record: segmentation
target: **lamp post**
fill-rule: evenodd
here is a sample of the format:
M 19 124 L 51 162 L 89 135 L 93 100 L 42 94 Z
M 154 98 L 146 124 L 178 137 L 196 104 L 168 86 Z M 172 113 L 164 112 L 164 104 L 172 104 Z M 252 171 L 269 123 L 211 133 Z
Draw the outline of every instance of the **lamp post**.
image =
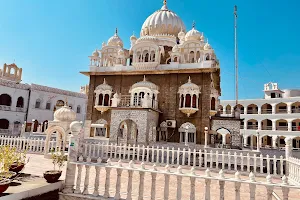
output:
M 205 144 L 204 148 L 207 148 L 208 146 L 207 147 L 208 143 L 208 127 L 206 127 L 204 128 L 205 138 Z
M 34 125 L 36 120 L 34 119 L 32 119 L 31 131 L 32 133 L 34 129 Z
M 260 151 L 260 143 L 259 130 L 256 130 L 257 136 L 257 151 Z
M 188 146 L 188 134 L 189 126 L 186 126 L 185 129 L 186 129 L 185 132 L 185 146 Z

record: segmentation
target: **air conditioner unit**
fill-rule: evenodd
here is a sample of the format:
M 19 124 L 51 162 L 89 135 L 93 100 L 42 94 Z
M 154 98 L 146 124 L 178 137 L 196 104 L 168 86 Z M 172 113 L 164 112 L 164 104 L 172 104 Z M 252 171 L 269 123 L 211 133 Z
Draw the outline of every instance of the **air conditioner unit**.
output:
M 167 126 L 167 127 L 171 128 L 175 128 L 176 126 L 176 120 L 166 120 Z

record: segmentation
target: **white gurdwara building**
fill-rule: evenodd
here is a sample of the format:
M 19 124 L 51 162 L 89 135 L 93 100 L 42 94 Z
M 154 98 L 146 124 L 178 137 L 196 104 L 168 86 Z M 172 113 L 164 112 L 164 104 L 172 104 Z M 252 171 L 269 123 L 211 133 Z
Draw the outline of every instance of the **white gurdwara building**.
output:
M 271 82 L 264 85 L 264 99 L 254 99 L 238 100 L 238 106 L 241 111 L 241 118 L 245 120 L 241 124 L 241 133 L 243 136 L 244 142 L 243 140 L 244 146 L 252 147 L 255 146 L 259 149 L 260 147 L 266 148 L 280 148 L 285 146 L 285 138 L 292 138 L 293 140 L 292 144 L 294 149 L 300 148 L 300 90 L 292 90 L 290 89 L 280 90 L 277 83 L 271 83 Z M 231 116 L 236 105 L 235 100 L 221 100 L 219 108 L 222 116 Z M 259 137 L 260 144 L 257 146 L 257 137 Z
M 64 105 L 67 98 L 68 105 L 77 113 L 77 120 L 83 121 L 85 118 L 87 95 L 83 93 L 78 93 L 45 86 L 34 84 L 25 84 L 21 83 L 22 73 L 22 68 L 18 68 L 14 63 L 10 65 L 4 64 L 3 70 L 0 69 L 0 134 L 11 135 L 19 135 L 21 131 L 26 132 L 42 132 L 46 130 L 49 121 L 53 120 L 53 112 Z M 86 91 L 86 87 L 81 87 L 82 92 Z

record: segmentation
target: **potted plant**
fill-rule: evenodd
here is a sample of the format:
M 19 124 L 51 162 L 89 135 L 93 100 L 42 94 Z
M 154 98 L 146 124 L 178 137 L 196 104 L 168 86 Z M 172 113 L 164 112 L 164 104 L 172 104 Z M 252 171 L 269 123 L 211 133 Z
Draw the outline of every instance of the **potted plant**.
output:
M 62 152 L 58 152 L 56 153 L 52 152 L 51 155 L 51 157 L 54 168 L 55 169 L 44 172 L 44 177 L 48 183 L 52 183 L 57 182 L 60 177 L 62 172 L 61 169 L 64 165 L 64 164 L 67 159 L 66 154 L 65 156 Z M 58 170 L 56 170 L 56 166 L 58 166 Z
M 22 151 L 18 151 L 16 148 L 15 150 L 14 153 L 15 151 L 14 161 L 10 167 L 9 170 L 10 171 L 18 173 L 23 169 L 26 163 L 25 164 L 26 156 L 26 150 Z M 28 158 L 27 162 L 27 164 L 29 160 Z
M 14 149 L 8 146 L 0 146 L 0 194 L 7 190 L 12 180 L 11 179 L 12 177 L 16 175 L 16 173 L 14 172 L 9 172 L 9 169 L 15 159 L 15 150 L 17 149 Z

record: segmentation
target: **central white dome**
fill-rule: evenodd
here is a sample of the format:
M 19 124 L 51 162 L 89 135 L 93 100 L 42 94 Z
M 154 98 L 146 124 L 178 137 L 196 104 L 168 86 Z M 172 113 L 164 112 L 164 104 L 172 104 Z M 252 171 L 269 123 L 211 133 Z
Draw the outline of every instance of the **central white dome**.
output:
M 176 37 L 181 30 L 185 31 L 185 26 L 183 22 L 179 16 L 175 13 L 169 10 L 167 6 L 165 0 L 164 4 L 161 9 L 155 12 L 147 18 L 142 27 L 140 36 L 144 36 L 148 35 L 152 36 L 157 35 L 166 35 L 166 34 L 175 36 Z
M 72 109 L 71 110 L 69 106 L 65 105 L 64 106 L 60 108 L 54 112 L 54 121 L 64 121 L 71 122 L 76 120 L 76 114 Z

